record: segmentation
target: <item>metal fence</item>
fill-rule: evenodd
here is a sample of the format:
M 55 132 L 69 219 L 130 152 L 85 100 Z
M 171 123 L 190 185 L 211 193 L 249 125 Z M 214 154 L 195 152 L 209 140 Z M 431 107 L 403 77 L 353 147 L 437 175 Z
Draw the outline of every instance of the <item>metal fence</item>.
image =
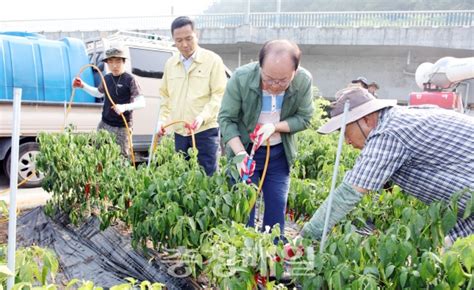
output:
M 274 26 L 287 27 L 340 27 L 344 28 L 357 27 L 461 27 L 474 25 L 474 11 L 404 11 L 394 12 L 378 11 L 376 12 L 323 12 L 319 13 L 313 12 L 277 13 L 259 13 L 251 14 L 249 21 L 253 26 L 262 27 L 270 27 Z
M 242 25 L 249 25 L 255 27 L 317 27 L 340 28 L 367 27 L 469 27 L 474 26 L 474 9 L 464 11 L 397 11 L 331 12 L 293 12 L 271 13 L 248 13 L 206 14 L 190 16 L 196 20 L 197 28 L 227 28 L 238 27 Z M 87 31 L 138 30 L 169 29 L 171 22 L 177 16 L 169 15 L 146 17 L 95 18 L 71 19 L 56 19 L 16 21 L 0 21 L 0 31 L 52 32 L 57 31 Z

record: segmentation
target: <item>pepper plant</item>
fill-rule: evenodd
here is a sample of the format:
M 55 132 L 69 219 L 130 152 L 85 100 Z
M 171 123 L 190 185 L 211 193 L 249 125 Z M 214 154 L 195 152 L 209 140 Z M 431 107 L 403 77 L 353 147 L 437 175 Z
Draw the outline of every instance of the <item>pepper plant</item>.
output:
M 63 133 L 51 134 L 39 133 L 40 153 L 36 158 L 37 169 L 45 175 L 42 185 L 43 189 L 52 193 L 52 198 L 48 201 L 46 209 L 49 214 L 53 214 L 58 209 L 67 214 L 73 224 L 77 224 L 91 214 L 91 210 L 96 207 L 104 207 L 104 194 L 100 187 L 104 181 L 102 177 L 103 168 L 123 168 L 129 166 L 129 162 L 121 157 L 119 146 L 115 143 L 111 134 L 102 130 L 98 132 L 76 134 L 70 129 Z
M 282 289 L 281 285 L 278 287 L 278 281 L 282 276 L 284 270 L 283 265 L 283 259 L 278 257 L 285 257 L 282 241 L 275 243 L 280 237 L 280 230 L 278 226 L 263 233 L 258 231 L 254 228 L 245 227 L 245 225 L 233 222 L 231 225 L 223 224 L 216 227 L 203 234 L 201 238 L 201 245 L 196 253 L 183 257 L 184 260 L 191 261 L 190 266 L 201 267 L 203 271 L 209 279 L 212 285 L 221 289 L 255 289 L 258 282 L 267 289 Z M 200 256 L 205 261 L 204 266 L 192 262 L 196 260 L 196 256 Z M 276 280 L 270 282 L 269 278 L 271 274 L 275 276 Z
M 349 221 L 334 228 L 329 236 L 323 253 L 318 253 L 309 262 L 308 257 L 301 258 L 307 262 L 313 263 L 313 267 L 302 272 L 294 272 L 293 276 L 304 286 L 312 289 L 323 288 L 340 288 L 395 289 L 409 288 L 414 289 L 426 288 L 443 289 L 461 289 L 472 284 L 472 262 L 474 242 L 471 236 L 465 240 L 461 239 L 449 250 L 443 253 L 442 248 L 443 239 L 455 224 L 457 215 L 455 207 L 457 196 L 449 204 L 437 202 L 423 208 L 414 209 L 408 205 L 400 211 L 400 216 L 391 220 L 384 231 L 376 232 L 368 236 L 363 236 L 355 232 L 353 225 Z
M 33 246 L 19 249 L 15 252 L 15 270 L 13 274 L 7 267 L 7 245 L 0 245 L 0 289 L 6 288 L 6 281 L 8 277 L 15 276 L 15 283 L 27 283 L 38 286 L 41 285 L 45 286 L 54 281 L 54 280 L 59 268 L 59 264 L 54 253 L 50 250 L 41 248 L 37 246 Z
M 176 247 L 180 246 L 195 248 L 199 246 L 201 234 L 220 224 L 227 223 L 231 221 L 246 222 L 250 211 L 250 203 L 256 199 L 256 190 L 244 184 L 230 184 L 225 171 L 217 172 L 212 176 L 208 177 L 198 163 L 196 152 L 190 151 L 190 159 L 186 160 L 181 154 L 168 154 L 168 162 L 162 162 L 160 158 L 149 168 L 147 181 L 143 191 L 136 195 L 128 212 L 133 229 L 133 242 L 135 246 L 139 244 L 145 245 L 148 240 L 152 241 L 156 247 Z
M 296 135 L 298 148 L 296 160 L 291 172 L 292 176 L 302 179 L 308 179 L 331 180 L 333 170 L 332 170 L 338 146 L 338 134 L 321 135 L 317 133 L 317 129 L 328 120 L 326 111 L 329 101 L 319 98 L 314 101 L 315 112 L 313 115 L 309 129 L 301 132 Z M 340 172 L 344 172 L 348 169 L 352 167 L 357 156 L 358 152 L 345 144 L 341 155 Z

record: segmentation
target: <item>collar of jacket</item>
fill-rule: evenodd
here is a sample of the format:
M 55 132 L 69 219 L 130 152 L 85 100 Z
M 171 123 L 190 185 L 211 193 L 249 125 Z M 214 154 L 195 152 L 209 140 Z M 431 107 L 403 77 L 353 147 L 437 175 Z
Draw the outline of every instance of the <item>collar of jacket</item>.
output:
M 193 54 L 193 62 L 200 63 L 204 62 L 203 61 L 202 57 L 203 59 L 202 53 L 200 53 L 201 48 L 198 45 L 194 53 Z M 181 63 L 181 58 L 179 53 L 176 57 L 175 65 L 177 65 Z
M 254 72 L 251 80 L 250 81 L 249 88 L 254 91 L 259 95 L 263 94 L 262 93 L 261 82 L 261 69 L 258 63 L 256 63 L 254 70 Z M 295 72 L 295 76 L 293 79 L 290 83 L 289 87 L 286 89 L 284 97 L 288 97 L 289 98 L 297 93 L 298 89 L 295 87 L 294 83 L 298 70 Z

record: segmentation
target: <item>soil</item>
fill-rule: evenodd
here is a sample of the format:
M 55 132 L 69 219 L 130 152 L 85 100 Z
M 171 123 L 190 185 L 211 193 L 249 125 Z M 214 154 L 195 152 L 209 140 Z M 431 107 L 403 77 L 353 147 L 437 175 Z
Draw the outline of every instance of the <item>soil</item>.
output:
M 2 214 L 0 214 L 0 245 L 9 243 L 8 242 L 8 216 L 9 215 L 5 216 Z M 21 213 L 22 212 L 18 212 L 17 216 L 17 220 L 20 217 Z
M 2 216 L 0 222 L 0 245 L 2 244 L 6 244 L 8 240 L 8 234 L 7 236 L 8 230 L 8 220 L 6 219 Z

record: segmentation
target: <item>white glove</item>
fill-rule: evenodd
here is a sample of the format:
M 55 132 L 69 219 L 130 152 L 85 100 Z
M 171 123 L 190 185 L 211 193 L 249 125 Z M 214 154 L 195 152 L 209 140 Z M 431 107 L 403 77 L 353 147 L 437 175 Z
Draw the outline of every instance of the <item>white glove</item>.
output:
M 134 102 L 125 104 L 116 104 L 114 108 L 114 110 L 118 113 L 116 114 L 120 114 L 126 111 L 129 111 L 142 108 L 145 107 L 145 100 L 144 96 L 140 95 L 135 98 Z
M 130 104 L 116 104 L 115 107 L 113 107 L 116 113 L 120 115 L 121 114 L 128 110 L 128 105 Z
M 242 161 L 236 164 L 237 169 L 241 178 L 242 178 L 246 175 L 248 179 L 250 177 L 254 174 L 256 163 L 254 159 L 250 163 L 250 167 L 249 164 L 249 159 L 250 157 L 246 151 L 242 151 L 238 153 L 237 152 L 236 156 L 245 155 L 245 156 Z M 248 181 L 250 180 L 245 180 Z
M 240 173 L 244 168 L 245 170 L 246 164 L 243 159 L 242 161 L 236 164 L 237 169 L 239 173 L 240 175 Z M 247 155 L 249 154 L 244 150 L 239 152 L 234 156 Z M 244 159 L 246 159 L 245 156 Z
M 260 128 L 257 132 L 257 136 L 261 136 L 261 138 L 259 138 L 259 142 L 258 146 L 260 146 L 275 132 L 276 128 L 274 124 L 272 123 L 267 123 L 263 125 Z

